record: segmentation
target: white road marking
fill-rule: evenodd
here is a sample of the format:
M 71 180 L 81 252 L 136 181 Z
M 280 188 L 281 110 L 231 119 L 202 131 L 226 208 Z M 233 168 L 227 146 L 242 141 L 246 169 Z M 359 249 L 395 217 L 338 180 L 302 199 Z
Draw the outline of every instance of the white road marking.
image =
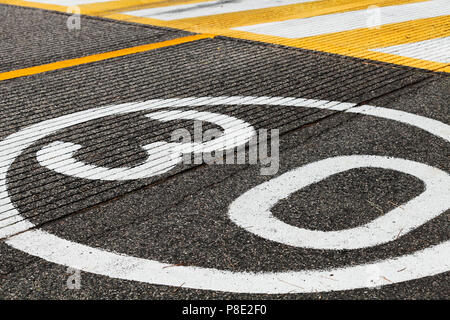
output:
M 371 49 L 371 51 L 375 51 L 407 57 L 419 59 L 441 63 L 450 63 L 450 37 L 443 37 L 445 38 L 432 39 L 418 42 L 410 43 L 375 49 Z
M 450 193 L 450 175 L 443 171 L 420 163 L 397 158 L 363 155 L 354 155 L 328 158 L 297 168 L 259 185 L 246 192 L 236 199 L 231 205 L 228 213 L 231 220 L 241 227 L 252 226 L 246 230 L 266 239 L 292 246 L 319 249 L 331 249 L 335 250 L 364 248 L 386 243 L 397 239 L 400 233 L 404 235 L 430 220 L 438 216 L 450 207 L 450 197 L 442 196 Z M 338 231 L 323 231 L 300 228 L 287 224 L 273 216 L 270 210 L 277 202 L 288 197 L 292 193 L 335 174 L 353 169 L 353 168 L 371 167 L 395 170 L 417 177 L 424 182 L 426 189 L 422 194 L 399 207 L 362 226 Z
M 181 154 L 177 154 L 177 156 L 173 153 L 175 148 L 181 146 L 176 143 L 158 142 L 142 146 L 147 151 L 148 156 L 145 162 L 135 167 L 130 167 L 110 168 L 87 164 L 75 159 L 73 155 L 77 151 L 83 147 L 76 144 L 57 141 L 46 146 L 37 153 L 37 160 L 43 166 L 58 173 L 74 177 L 94 180 L 115 181 L 141 179 L 147 178 L 162 174 L 174 168 L 182 159 Z
M 180 5 L 165 7 L 145 9 L 126 12 L 123 13 L 141 17 L 148 17 L 166 21 L 204 16 L 242 11 L 255 9 L 259 9 L 292 4 L 318 1 L 316 0 L 251 0 L 229 1 L 217 0 L 192 4 Z
M 382 118 L 386 118 L 403 123 L 417 127 L 432 134 L 445 140 L 446 141 L 450 141 L 450 126 L 446 124 L 436 120 L 422 116 L 409 113 L 400 110 L 390 109 L 378 107 L 367 105 L 362 106 L 356 107 L 346 110 L 346 112 L 363 114 Z
M 37 152 L 37 159 L 40 164 L 58 173 L 74 177 L 95 180 L 115 181 L 141 179 L 147 178 L 162 174 L 172 169 L 182 161 L 182 153 L 196 153 L 211 152 L 215 150 L 228 150 L 248 142 L 255 132 L 252 126 L 246 122 L 233 117 L 215 113 L 192 111 L 163 111 L 146 114 L 148 118 L 161 121 L 182 120 L 194 120 L 211 122 L 223 128 L 222 137 L 203 143 L 195 143 L 183 144 L 171 142 L 156 142 L 143 146 L 148 155 L 146 161 L 138 166 L 130 167 L 110 168 L 87 164 L 75 159 L 72 155 L 83 147 L 77 144 L 62 142 L 54 142 L 44 147 Z
M 352 107 L 355 104 L 350 103 L 332 102 L 324 100 L 314 100 L 299 98 L 267 97 L 248 97 L 236 96 L 232 97 L 226 96 L 218 97 L 188 98 L 156 99 L 151 101 L 130 103 L 123 104 L 115 106 L 120 114 L 120 110 L 128 110 L 128 112 L 148 110 L 155 110 L 161 108 L 192 107 L 205 105 L 206 104 L 211 106 L 218 105 L 243 105 L 249 103 L 255 104 L 304 106 L 306 107 L 342 111 Z M 7 169 L 16 156 L 16 148 L 9 148 L 13 144 L 17 147 L 27 143 L 30 139 L 34 139 L 35 135 L 40 134 L 40 130 L 36 131 L 30 130 L 23 130 L 18 132 L 0 148 L 0 170 Z M 18 222 L 16 211 L 10 204 L 9 198 L 7 193 L 0 193 L 0 227 L 4 227 L 8 226 L 7 221 Z M 62 117 L 48 123 L 47 124 L 46 130 L 58 130 L 79 121 L 83 122 L 84 117 L 91 116 L 92 111 L 87 110 L 86 112 L 73 114 L 69 117 Z M 107 109 L 101 108 L 99 110 L 95 109 L 96 119 L 101 117 L 110 115 L 112 108 Z M 6 180 L 0 180 L 0 188 L 6 188 Z M 163 120 L 160 116 L 159 121 Z
M 236 30 L 251 32 L 259 34 L 269 35 L 290 38 L 301 38 L 345 31 L 369 27 L 368 22 L 370 17 L 367 10 L 353 11 L 305 18 L 288 20 L 279 22 L 274 22 L 234 28 Z M 389 6 L 379 8 L 380 16 L 379 23 L 373 23 L 373 18 L 370 22 L 371 27 L 420 19 L 449 15 L 450 11 L 449 0 L 432 0 L 426 2 Z
M 35 226 L 19 213 L 12 203 L 8 193 L 6 178 L 9 167 L 24 150 L 39 140 L 62 129 L 78 124 L 112 115 L 163 108 L 202 105 L 272 105 L 313 108 L 319 108 L 372 115 L 401 122 L 421 128 L 450 142 L 450 126 L 438 121 L 397 110 L 368 106 L 364 106 L 348 109 L 353 105 L 336 102 L 319 101 L 308 99 L 273 97 L 204 97 L 200 98 L 153 100 L 132 104 L 132 103 L 102 107 L 78 112 L 57 118 L 44 121 L 22 129 L 0 141 L 0 190 L 0 199 L 4 199 L 2 207 L 10 210 L 1 217 L 12 216 L 15 224 L 4 225 L 0 220 L 0 238 L 7 238 L 5 242 L 15 248 L 48 261 L 85 271 L 115 278 L 165 285 L 180 286 L 183 282 L 183 287 L 199 289 L 253 293 L 269 293 L 308 292 L 346 290 L 401 282 L 442 273 L 450 270 L 450 240 L 411 254 L 362 265 L 324 270 L 293 271 L 287 272 L 264 272 L 258 273 L 226 271 L 208 268 L 181 266 L 165 268 L 168 264 L 112 252 L 75 243 L 58 237 L 41 230 L 28 230 Z M 387 282 L 382 279 L 377 282 L 367 283 L 367 270 L 371 268 L 378 268 L 391 282 Z M 329 279 L 330 272 L 334 274 L 333 279 Z
M 8 240 L 8 244 L 15 248 L 54 263 L 74 268 L 83 271 L 115 278 L 153 284 L 173 286 L 178 287 L 183 283 L 183 288 L 188 288 L 243 293 L 259 293 L 272 294 L 295 293 L 322 292 L 354 289 L 368 287 L 374 287 L 396 283 L 434 275 L 448 271 L 450 267 L 449 259 L 450 241 L 418 251 L 412 254 L 362 265 L 322 270 L 313 270 L 278 272 L 263 272 L 259 273 L 239 272 L 189 266 L 175 266 L 159 262 L 112 252 L 68 241 L 40 230 L 20 234 Z M 373 268 L 377 268 L 383 276 L 392 282 L 388 282 L 382 278 L 369 283 L 367 271 Z

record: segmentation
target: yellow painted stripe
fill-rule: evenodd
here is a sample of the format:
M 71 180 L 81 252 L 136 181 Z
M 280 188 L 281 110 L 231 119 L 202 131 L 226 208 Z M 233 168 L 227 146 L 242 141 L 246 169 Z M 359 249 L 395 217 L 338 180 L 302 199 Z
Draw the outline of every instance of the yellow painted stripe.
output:
M 405 65 L 432 70 L 442 69 L 446 64 L 378 52 L 370 51 L 372 49 L 426 40 L 448 36 L 450 32 L 450 16 L 437 17 L 384 25 L 379 29 L 371 28 L 367 28 L 336 33 L 305 38 L 296 39 L 298 46 L 310 49 L 348 55 L 355 57 Z
M 65 12 L 67 11 L 67 7 L 66 6 L 50 4 L 40 3 L 38 1 L 34 2 L 35 1 L 14 0 L 0 0 L 0 4 L 7 4 L 25 7 L 29 7 L 43 9 L 57 11 Z
M 175 20 L 171 21 L 199 26 L 204 28 L 225 29 L 242 26 L 281 21 L 292 19 L 297 19 L 336 13 L 366 9 L 371 5 L 376 5 L 380 7 L 387 6 L 413 3 L 429 1 L 427 0 L 361 0 L 357 1 L 351 0 L 323 0 L 321 1 L 309 2 L 297 4 L 293 4 L 267 8 L 258 9 L 236 12 L 206 16 Z
M 435 70 L 441 72 L 445 72 L 450 73 L 450 65 L 446 65 L 448 66 Z
M 82 14 L 86 14 L 105 15 L 111 13 L 129 11 L 151 8 L 164 7 L 178 5 L 192 4 L 210 1 L 212 0 L 114 0 L 112 1 L 102 2 L 96 3 L 79 5 Z
M 340 32 L 304 38 L 298 40 L 312 43 L 321 44 L 332 43 L 337 46 L 342 46 L 354 48 L 362 48 L 369 49 L 396 45 L 415 42 L 448 36 L 450 32 L 450 16 L 441 16 L 439 17 L 429 18 L 385 25 L 378 29 L 374 28 L 366 28 Z
M 181 23 L 171 23 L 168 21 L 164 21 L 155 19 L 138 17 L 124 14 L 107 12 L 98 12 L 91 10 L 91 11 L 86 9 L 80 11 L 83 14 L 91 16 L 103 17 L 120 21 L 140 23 L 142 24 L 174 28 L 190 31 L 189 26 Z M 35 8 L 63 12 L 67 13 L 69 7 L 67 6 L 48 4 L 36 2 L 20 0 L 0 0 L 0 4 L 8 4 L 17 6 Z M 192 0 L 195 1 L 201 2 L 209 0 Z M 165 0 L 168 1 L 178 1 L 176 0 Z M 148 1 L 146 0 L 137 0 L 140 1 Z M 130 0 L 128 0 L 122 0 L 126 2 Z
M 332 53 L 358 58 L 373 60 L 401 65 L 435 71 L 446 72 L 450 72 L 448 66 L 443 63 L 428 61 L 405 57 L 401 57 L 386 53 L 371 51 L 367 49 L 343 47 L 344 46 L 335 46 L 331 43 L 312 43 L 304 40 L 296 39 L 292 39 L 258 34 L 242 31 L 222 29 L 223 30 L 209 30 L 215 32 L 213 34 L 248 40 L 277 44 L 292 47 Z M 122 14 L 114 14 L 109 17 L 114 19 L 159 26 L 176 28 L 194 32 L 199 32 L 201 28 L 180 22 L 166 21 L 142 17 L 138 17 Z
M 318 51 L 327 52 L 354 57 L 359 58 L 375 60 L 385 62 L 419 68 L 436 71 L 446 70 L 447 64 L 404 57 L 379 52 L 375 52 L 365 49 L 336 46 L 331 43 L 315 43 L 310 41 L 295 39 L 289 39 L 280 37 L 261 35 L 240 31 L 228 30 L 223 35 L 231 37 L 263 42 L 266 42 L 288 46 L 313 50 Z
M 111 14 L 103 15 L 104 18 L 114 19 L 117 20 L 137 23 L 149 25 L 164 27 L 179 29 L 192 32 L 198 32 L 193 30 L 199 29 L 191 25 L 180 22 L 166 21 L 151 18 L 134 16 L 126 14 L 118 13 L 113 13 Z M 207 32 L 210 34 L 217 34 L 214 32 Z
M 227 29 L 220 29 L 204 27 L 200 25 L 192 25 L 181 20 L 177 21 L 163 21 L 155 19 L 143 17 L 137 17 L 124 14 L 113 14 L 107 17 L 114 19 L 152 25 L 176 28 L 188 31 L 202 33 L 209 33 L 243 39 L 276 44 L 337 54 L 358 58 L 367 59 L 435 71 L 446 72 L 450 71 L 447 64 L 417 59 L 406 57 L 402 57 L 390 54 L 370 51 L 371 48 L 365 48 L 364 41 L 371 41 L 372 48 L 380 47 L 394 43 L 397 44 L 408 43 L 408 37 L 410 37 L 412 43 L 416 39 L 428 38 L 421 33 L 415 35 L 414 31 L 408 35 L 408 28 L 414 28 L 414 24 L 424 26 L 429 32 L 433 27 L 437 29 L 431 33 L 429 38 L 435 38 L 444 36 L 448 36 L 448 31 L 443 30 L 443 34 L 441 34 L 442 28 L 443 21 L 440 17 L 406 22 L 388 25 L 367 32 L 366 40 L 358 37 L 357 32 L 346 39 L 342 38 L 340 45 L 336 45 L 331 41 L 318 41 L 313 39 L 314 37 L 299 39 L 290 39 L 281 37 L 257 34 L 242 31 Z M 381 33 L 384 28 L 393 32 L 398 28 L 399 36 L 393 35 L 392 40 L 382 37 Z M 346 41 L 359 43 L 358 47 L 351 47 L 346 44 Z M 378 30 L 378 37 L 373 32 Z
M 134 47 L 108 52 L 88 56 L 79 58 L 71 59 L 43 65 L 0 73 L 0 81 L 37 74 L 41 73 L 70 67 L 105 60 L 137 53 L 180 44 L 208 38 L 213 38 L 213 35 L 205 34 L 200 34 L 171 40 Z

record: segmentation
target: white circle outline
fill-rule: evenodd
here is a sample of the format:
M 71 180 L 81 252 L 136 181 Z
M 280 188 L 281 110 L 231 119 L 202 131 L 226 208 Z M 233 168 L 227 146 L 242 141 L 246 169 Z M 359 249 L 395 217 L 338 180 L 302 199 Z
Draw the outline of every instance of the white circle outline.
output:
M 7 171 L 14 160 L 24 150 L 40 139 L 59 130 L 76 124 L 111 115 L 170 107 L 209 105 L 246 105 L 253 104 L 318 108 L 371 115 L 401 122 L 418 127 L 450 142 L 450 126 L 436 120 L 397 110 L 364 105 L 359 107 L 339 102 L 309 100 L 298 98 L 264 97 L 203 97 L 147 101 L 95 108 L 44 121 L 30 126 L 10 135 L 0 142 L 0 198 L 12 225 L 0 229 L 0 238 L 7 238 L 6 243 L 14 248 L 57 264 L 109 277 L 160 285 L 181 286 L 188 288 L 243 293 L 256 293 L 277 294 L 294 292 L 299 293 L 347 290 L 407 281 L 448 271 L 449 266 L 450 240 L 411 254 L 367 264 L 326 270 L 308 270 L 285 272 L 265 272 L 261 273 L 237 272 L 189 266 L 177 266 L 168 268 L 169 264 L 125 255 L 72 242 L 38 229 L 28 230 L 35 226 L 18 212 L 12 203 L 7 190 Z M 384 277 L 392 282 L 367 284 L 367 270 L 375 267 L 382 270 Z M 5 212 L 0 215 L 0 220 L 5 217 Z
M 244 193 L 234 200 L 228 210 L 229 219 L 249 232 L 269 240 L 296 247 L 333 250 L 357 249 L 380 245 L 395 240 L 441 214 L 450 207 L 450 198 L 441 197 L 445 194 L 450 194 L 450 175 L 439 169 L 417 162 L 398 158 L 368 155 L 349 155 L 332 157 L 316 161 L 294 169 L 254 187 Z M 421 180 L 425 185 L 425 190 L 421 194 L 400 206 L 393 209 L 368 223 L 352 228 L 334 231 L 312 230 L 298 227 L 285 223 L 272 215 L 271 208 L 279 201 L 286 198 L 293 193 L 336 174 L 357 168 L 370 168 L 390 169 L 408 174 Z

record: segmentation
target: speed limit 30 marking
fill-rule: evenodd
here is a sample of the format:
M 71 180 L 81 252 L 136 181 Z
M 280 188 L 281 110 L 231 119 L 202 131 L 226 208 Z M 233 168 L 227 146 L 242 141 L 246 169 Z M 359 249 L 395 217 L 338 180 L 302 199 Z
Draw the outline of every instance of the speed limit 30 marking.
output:
M 379 281 L 367 282 L 367 270 L 378 269 L 394 283 L 435 275 L 449 270 L 450 240 L 411 254 L 366 264 L 341 268 L 282 272 L 236 272 L 191 266 L 179 266 L 175 268 L 165 268 L 169 265 L 158 261 L 129 256 L 91 247 L 63 239 L 42 230 L 28 230 L 34 227 L 13 205 L 9 196 L 6 179 L 7 172 L 14 159 L 35 142 L 64 128 L 111 115 L 117 115 L 140 111 L 150 111 L 161 108 L 190 107 L 205 105 L 269 105 L 325 109 L 364 114 L 392 120 L 418 127 L 449 142 L 450 138 L 450 126 L 436 120 L 401 111 L 378 107 L 368 106 L 355 107 L 351 104 L 294 98 L 270 97 L 204 97 L 196 98 L 157 100 L 102 107 L 75 113 L 38 123 L 23 129 L 0 142 L 0 196 L 3 212 L 0 216 L 0 238 L 7 238 L 6 243 L 15 248 L 48 261 L 85 271 L 110 277 L 154 284 L 177 286 L 182 285 L 187 288 L 248 293 L 266 293 L 311 292 L 344 290 L 383 285 L 387 283 Z M 260 206 L 263 210 L 257 214 L 267 215 L 271 204 L 295 191 L 328 175 L 358 167 L 370 166 L 388 168 L 412 174 L 424 182 L 426 189 L 423 194 L 407 203 L 419 204 L 417 199 L 423 199 L 430 207 L 424 216 L 414 215 L 406 228 L 410 231 L 448 209 L 450 205 L 442 196 L 450 192 L 449 174 L 427 165 L 403 159 L 391 159 L 383 157 L 365 156 L 349 158 L 349 165 L 342 165 L 344 158 L 329 158 L 289 172 L 250 190 L 231 204 L 229 217 L 239 225 L 242 214 L 238 201 L 247 194 L 259 195 L 260 191 L 267 187 L 271 198 Z M 346 236 L 363 237 L 356 246 L 332 236 L 326 232 L 318 237 L 323 248 L 335 249 L 370 246 L 392 240 L 390 236 L 394 229 L 390 228 L 385 232 L 364 239 L 364 231 L 352 230 Z M 264 223 L 256 234 L 265 238 L 287 244 L 311 247 L 306 240 L 308 230 L 295 230 L 293 239 L 297 242 L 274 238 L 264 232 Z M 306 176 L 280 192 L 276 185 L 288 174 L 296 175 L 302 171 Z M 365 226 L 369 231 L 376 226 L 382 228 L 398 218 L 391 212 Z M 326 162 L 337 167 L 321 175 L 308 170 L 320 167 Z M 399 274 L 398 270 L 411 265 L 415 265 Z M 330 273 L 334 273 L 334 279 L 326 278 Z M 329 246 L 334 240 L 338 244 Z

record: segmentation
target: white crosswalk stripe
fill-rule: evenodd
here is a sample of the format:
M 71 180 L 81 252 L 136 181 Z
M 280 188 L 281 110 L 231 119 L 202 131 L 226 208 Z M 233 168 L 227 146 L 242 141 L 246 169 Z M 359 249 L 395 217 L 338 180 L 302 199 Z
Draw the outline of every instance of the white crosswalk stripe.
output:
M 450 63 L 450 37 L 446 37 L 444 38 L 440 38 L 405 44 L 375 49 L 371 49 L 374 51 L 398 55 L 413 58 L 437 62 L 444 63 Z
M 313 2 L 318 0 L 260 0 L 256 1 L 252 0 L 230 1 L 226 0 L 218 0 L 216 1 L 211 1 L 199 3 L 147 9 L 125 12 L 126 14 L 143 17 L 148 17 L 168 21 L 172 20 L 197 17 L 218 14 L 228 13 L 256 9 L 268 8 L 272 7 L 300 3 Z
M 290 38 L 300 38 L 364 28 L 421 19 L 450 15 L 450 0 L 434 0 L 432 1 L 383 7 L 378 9 L 380 14 L 379 19 L 373 19 L 374 10 L 360 10 L 300 19 L 295 19 L 278 22 L 274 22 L 234 28 L 236 30 L 251 32 L 259 34 L 269 35 Z

